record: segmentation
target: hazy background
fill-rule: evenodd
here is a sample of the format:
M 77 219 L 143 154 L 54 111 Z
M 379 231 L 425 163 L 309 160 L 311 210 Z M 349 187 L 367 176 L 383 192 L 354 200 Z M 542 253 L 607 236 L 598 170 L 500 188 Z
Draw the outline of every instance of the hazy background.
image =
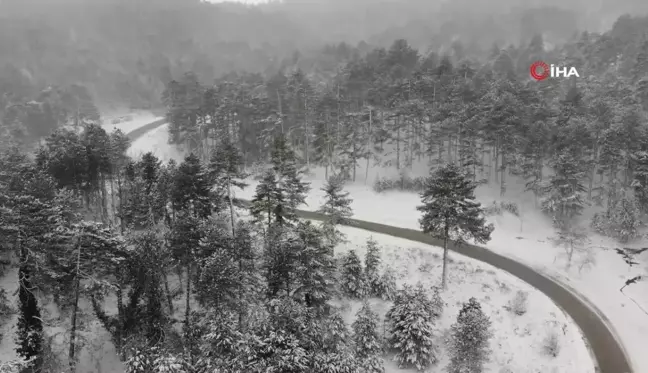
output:
M 441 52 L 450 48 L 454 42 L 460 41 L 469 56 L 486 55 L 494 46 L 527 45 L 534 35 L 541 34 L 548 46 L 575 39 L 582 30 L 603 31 L 610 29 L 620 14 L 644 15 L 648 9 L 648 0 L 527 0 L 456 0 L 450 1 L 408 0 L 289 0 L 261 4 L 256 6 L 239 3 L 210 3 L 197 0 L 0 0 L 0 94 L 11 91 L 17 94 L 50 85 L 78 83 L 85 85 L 101 104 L 123 104 L 144 107 L 158 104 L 165 82 L 189 69 L 196 72 L 201 79 L 209 81 L 233 70 L 271 74 L 294 59 L 296 49 L 302 58 L 322 52 L 324 46 L 343 43 L 367 51 L 374 47 L 389 46 L 396 39 L 403 38 L 419 50 Z M 15 78 L 18 69 L 22 78 Z

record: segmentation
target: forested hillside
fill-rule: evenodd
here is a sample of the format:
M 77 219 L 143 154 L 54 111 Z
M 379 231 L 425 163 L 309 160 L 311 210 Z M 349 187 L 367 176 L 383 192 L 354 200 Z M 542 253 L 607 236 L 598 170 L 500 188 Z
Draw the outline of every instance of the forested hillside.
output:
M 487 365 L 494 325 L 510 325 L 488 294 L 480 300 L 457 298 L 452 292 L 462 281 L 453 278 L 446 244 L 455 236 L 488 243 L 494 227 L 483 218 L 489 211 L 474 200 L 474 193 L 479 184 L 495 185 L 505 197 L 512 178 L 520 178 L 555 225 L 563 244 L 572 252 L 584 235 L 579 214 L 590 205 L 599 210 L 590 223 L 595 230 L 624 242 L 637 238 L 648 209 L 648 18 L 620 17 L 609 32 L 574 34 L 573 13 L 552 9 L 535 25 L 520 11 L 505 13 L 530 27 L 494 28 L 503 18 L 483 16 L 485 28 L 465 26 L 472 16 L 458 16 L 456 24 L 440 24 L 441 33 L 415 32 L 414 1 L 402 10 L 404 30 L 418 40 L 391 38 L 401 31 L 375 29 L 320 32 L 330 25 L 325 22 L 308 31 L 297 19 L 304 14 L 295 3 L 255 8 L 188 1 L 65 0 L 57 2 L 4 0 L 0 5 L 1 112 L 0 197 L 0 275 L 7 288 L 0 288 L 0 323 L 15 325 L 15 333 L 3 335 L 2 347 L 15 340 L 16 358 L 0 370 L 14 373 L 28 365 L 42 372 L 75 371 L 93 336 L 111 349 L 115 368 L 129 373 L 186 372 L 384 372 L 385 357 L 394 357 L 401 367 L 421 370 L 444 361 L 453 373 Z M 369 168 L 391 168 L 401 175 L 398 179 L 367 180 L 379 191 L 396 189 L 422 192 L 421 229 L 446 243 L 439 276 L 442 286 L 411 287 L 399 281 L 375 241 L 367 241 L 364 262 L 353 249 L 338 255 L 347 238 L 339 228 L 353 215 L 344 182 L 366 179 Z M 164 164 L 151 152 L 133 160 L 125 155 L 130 143 L 125 133 L 104 131 L 97 105 L 121 100 L 137 106 L 163 104 L 169 124 L 169 140 L 191 152 L 183 161 Z M 324 222 L 298 220 L 296 211 L 311 190 L 303 173 L 318 166 L 326 169 Z M 530 81 L 529 64 L 538 60 L 577 68 L 581 77 Z M 260 181 L 249 205 L 234 197 L 252 175 Z M 349 326 L 335 301 L 363 303 Z M 551 334 L 542 346 L 543 360 L 557 358 L 558 336 Z M 527 312 L 524 293 L 507 305 L 513 319 Z M 445 297 L 456 302 L 451 325 L 441 326 Z M 426 179 L 407 176 L 416 163 L 435 171 Z M 371 302 L 384 306 L 384 328 Z M 341 14 L 355 14 L 356 3 L 339 7 Z M 502 339 L 524 337 L 502 328 Z M 360 40 L 385 32 L 374 45 Z M 487 292 L 482 283 L 469 297 Z M 451 12 L 430 5 L 425 12 Z
M 647 163 L 648 56 L 647 19 L 622 17 L 611 31 L 602 34 L 582 33 L 577 40 L 548 51 L 542 36 L 537 35 L 526 46 L 501 49 L 494 45 L 488 58 L 478 61 L 467 54 L 462 42 L 456 42 L 447 54 L 421 53 L 400 39 L 386 49 L 374 49 L 365 54 L 360 53 L 328 79 L 304 72 L 297 57 L 293 65 L 266 79 L 259 75 L 243 74 L 224 77 L 214 85 L 201 85 L 193 72 L 171 82 L 164 95 L 168 110 L 170 141 L 184 145 L 200 154 L 208 154 L 214 138 L 231 137 L 242 150 L 246 164 L 268 159 L 273 137 L 281 133 L 287 136 L 307 167 L 322 165 L 331 174 L 345 173 L 352 181 L 363 177 L 370 167 L 387 165 L 405 173 L 415 163 L 426 162 L 433 166 L 450 161 L 458 162 L 475 181 L 498 184 L 502 195 L 506 194 L 508 177 L 522 177 L 536 197 L 537 207 L 545 209 L 556 220 L 565 223 L 576 217 L 586 205 L 602 207 L 603 215 L 596 218 L 595 228 L 626 241 L 637 235 L 638 220 L 648 207 L 645 195 Z M 577 68 L 581 77 L 537 81 L 529 79 L 529 65 L 538 60 Z
M 509 1 L 489 2 L 487 6 L 478 6 L 474 3 L 442 3 L 424 1 L 344 2 L 338 1 L 288 2 L 252 7 L 239 4 L 213 4 L 196 0 L 127 1 L 123 0 L 3 0 L 0 4 L 0 77 L 22 87 L 31 86 L 36 93 L 48 86 L 85 85 L 101 107 L 112 105 L 147 107 L 159 105 L 159 98 L 166 82 L 192 70 L 204 84 L 234 70 L 270 74 L 291 63 L 294 52 L 320 60 L 327 58 L 322 48 L 344 42 L 352 46 L 369 44 L 374 47 L 387 47 L 396 39 L 405 38 L 412 45 L 423 50 L 448 49 L 453 41 L 460 40 L 469 55 L 486 55 L 494 42 L 501 46 L 527 44 L 535 34 L 543 34 L 549 43 L 556 44 L 570 38 L 579 29 L 599 30 L 610 25 L 615 16 L 624 12 L 639 12 L 647 10 L 642 2 L 621 4 L 617 1 L 602 2 L 603 10 L 576 2 L 528 3 L 521 6 Z M 19 91 L 5 81 L 0 87 L 0 94 Z M 609 19 L 601 23 L 602 13 Z M 616 7 L 610 12 L 610 3 Z

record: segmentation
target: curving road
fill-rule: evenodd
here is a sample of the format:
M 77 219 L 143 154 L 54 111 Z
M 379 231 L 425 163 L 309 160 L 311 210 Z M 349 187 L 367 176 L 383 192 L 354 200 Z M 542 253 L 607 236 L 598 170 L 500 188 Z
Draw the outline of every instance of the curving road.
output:
M 569 314 L 581 329 L 595 356 L 598 368 L 597 372 L 604 373 L 635 373 L 625 352 L 623 347 L 607 324 L 605 316 L 588 304 L 584 298 L 567 289 L 557 281 L 550 278 L 521 263 L 479 246 L 468 244 L 459 245 L 451 244 L 449 248 L 458 253 L 483 262 L 508 272 L 526 282 L 541 291 Z M 441 241 L 416 230 L 391 226 L 372 222 L 351 219 L 349 226 L 435 246 L 444 246 Z M 146 125 L 128 133 L 127 136 L 133 141 L 150 131 L 166 123 L 164 119 Z M 316 220 L 323 220 L 324 215 L 315 212 L 298 210 L 298 214 L 301 218 Z

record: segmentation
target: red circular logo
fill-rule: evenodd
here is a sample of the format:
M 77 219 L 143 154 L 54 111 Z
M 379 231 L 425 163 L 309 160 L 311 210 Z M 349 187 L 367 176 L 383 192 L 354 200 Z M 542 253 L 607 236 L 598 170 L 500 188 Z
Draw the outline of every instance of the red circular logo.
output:
M 550 69 L 549 65 L 542 61 L 537 61 L 530 65 L 530 73 L 533 78 L 539 81 L 546 79 L 550 74 Z M 538 70 L 542 70 L 539 73 Z

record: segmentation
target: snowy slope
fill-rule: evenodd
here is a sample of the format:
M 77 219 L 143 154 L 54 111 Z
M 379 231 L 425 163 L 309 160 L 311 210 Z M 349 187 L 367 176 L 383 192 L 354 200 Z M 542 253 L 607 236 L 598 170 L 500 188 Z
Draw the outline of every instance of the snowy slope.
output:
M 619 290 L 627 279 L 640 275 L 646 276 L 647 251 L 637 258 L 641 265 L 629 267 L 613 249 L 621 247 L 612 241 L 594 234 L 590 235 L 595 262 L 585 266 L 579 271 L 579 264 L 574 265 L 571 270 L 566 271 L 562 248 L 555 248 L 547 239 L 554 234 L 551 224 L 544 216 L 527 205 L 522 208 L 523 214 L 522 221 L 509 213 L 489 220 L 496 226 L 491 241 L 486 245 L 489 249 L 517 260 L 560 280 L 582 294 L 606 316 L 618 334 L 637 372 L 648 372 L 648 356 L 644 352 L 648 329 L 648 281 L 643 281 L 625 288 L 623 293 Z M 359 182 L 345 187 L 353 199 L 354 218 L 407 228 L 418 229 L 420 213 L 415 209 L 420 203 L 420 197 L 414 193 L 397 192 L 375 193 L 370 186 Z M 310 179 L 312 190 L 302 210 L 315 210 L 321 205 L 323 194 L 321 190 L 323 175 L 319 174 Z M 490 189 L 482 188 L 476 192 L 478 199 L 486 206 L 499 199 Z M 238 197 L 249 198 L 253 196 L 257 181 L 249 180 L 250 186 L 242 192 L 238 192 Z
M 561 251 L 544 242 L 536 242 L 539 236 L 544 240 L 551 234 L 551 227 L 540 214 L 528 214 L 524 219 L 523 234 L 520 233 L 520 221 L 510 216 L 504 216 L 493 222 L 497 225 L 492 241 L 487 247 L 501 253 L 512 256 L 529 265 L 557 276 L 564 275 L 570 284 L 580 291 L 588 289 L 593 292 L 597 287 L 589 285 L 590 278 L 596 278 L 598 283 L 606 283 L 605 294 L 598 292 L 594 300 L 597 306 L 609 315 L 616 327 L 625 331 L 624 338 L 625 344 L 632 346 L 631 341 L 635 341 L 635 345 L 638 350 L 641 332 L 627 325 L 625 317 L 636 317 L 635 313 L 618 313 L 617 303 L 605 301 L 611 293 L 618 301 L 618 288 L 612 290 L 620 280 L 618 276 L 627 275 L 627 270 L 621 272 L 621 266 L 612 265 L 606 268 L 614 274 L 598 271 L 599 266 L 587 271 L 583 270 L 581 277 L 590 274 L 589 278 L 580 277 L 551 269 L 557 266 L 552 261 Z M 419 202 L 418 194 L 395 192 L 380 194 L 373 192 L 370 186 L 377 176 L 394 175 L 394 170 L 372 169 L 365 185 L 363 172 L 359 172 L 359 182 L 345 186 L 350 193 L 353 201 L 354 218 L 409 228 L 418 228 L 419 212 L 415 210 Z M 133 142 L 129 155 L 141 154 L 147 151 L 151 151 L 163 160 L 173 159 L 181 162 L 185 153 L 168 144 L 166 125 Z M 312 183 L 312 190 L 307 199 L 307 205 L 301 209 L 316 210 L 320 205 L 323 194 L 320 189 L 323 185 L 324 174 L 322 170 L 316 170 L 315 174 L 307 180 Z M 257 182 L 249 179 L 250 186 L 236 196 L 243 198 L 252 198 Z M 492 194 L 487 191 L 480 191 L 479 198 L 484 203 L 490 204 L 493 200 Z M 606 262 L 621 262 L 619 257 L 604 251 Z M 530 368 L 534 370 L 512 370 L 516 372 L 544 372 L 548 370 Z M 515 237 L 526 235 L 525 231 L 534 232 L 526 240 L 519 240 Z M 530 207 L 522 211 L 531 211 Z
M 591 373 L 595 371 L 592 359 L 584 343 L 578 326 L 546 296 L 514 276 L 478 261 L 453 253 L 450 258 L 448 290 L 441 297 L 446 304 L 443 314 L 436 327 L 441 340 L 455 321 L 462 304 L 472 297 L 478 298 L 486 315 L 490 317 L 494 334 L 491 344 L 492 354 L 486 372 L 497 373 L 508 367 L 511 372 L 522 373 L 540 372 L 555 373 Z M 341 231 L 347 235 L 348 243 L 337 248 L 336 256 L 353 249 L 364 259 L 367 238 L 372 237 L 379 243 L 383 263 L 389 265 L 397 274 L 397 283 L 414 285 L 419 281 L 427 288 L 438 285 L 441 272 L 442 261 L 437 248 L 403 239 L 372 233 L 358 229 L 342 227 Z M 518 290 L 528 293 L 528 313 L 517 317 L 504 309 Z M 543 351 L 544 341 L 549 332 L 557 332 L 562 349 L 556 358 L 547 356 Z M 346 312 L 348 324 L 352 322 L 361 305 L 359 301 L 346 302 L 350 309 Z M 373 299 L 372 308 L 383 317 L 391 303 Z M 432 372 L 442 371 L 447 363 L 447 355 L 443 350 L 439 353 L 442 359 Z M 408 372 L 397 368 L 395 362 L 387 361 L 387 373 Z

